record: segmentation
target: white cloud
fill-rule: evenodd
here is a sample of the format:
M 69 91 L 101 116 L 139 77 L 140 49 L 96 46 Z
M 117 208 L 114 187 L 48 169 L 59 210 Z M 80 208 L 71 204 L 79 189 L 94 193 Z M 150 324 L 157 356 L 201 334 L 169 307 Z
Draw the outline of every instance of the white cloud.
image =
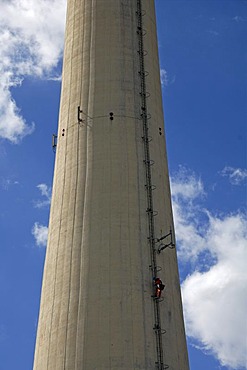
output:
M 40 190 L 41 194 L 42 195 L 48 198 L 49 200 L 51 196 L 51 188 L 47 186 L 48 185 L 42 183 L 42 184 L 37 185 L 37 188 Z
M 203 184 L 200 178 L 199 178 L 191 171 L 180 165 L 179 170 L 179 171 L 175 173 L 172 179 L 172 193 L 173 197 L 177 198 L 180 197 L 184 199 L 191 200 L 205 195 Z
M 56 81 L 61 82 L 62 80 L 62 75 L 57 76 L 49 77 L 47 79 L 50 81 Z
M 195 174 L 185 171 L 183 167 L 172 179 L 173 205 L 174 209 L 178 252 L 183 263 L 189 262 L 193 269 L 190 275 L 186 277 L 182 285 L 183 299 L 187 334 L 199 343 L 200 348 L 215 355 L 222 364 L 235 369 L 246 366 L 247 343 L 246 339 L 247 327 L 246 316 L 247 294 L 246 288 L 247 284 L 246 266 L 247 256 L 247 216 L 239 212 L 218 217 L 201 206 L 203 199 L 200 195 L 205 194 L 201 180 L 196 178 Z M 187 190 L 194 188 L 194 192 Z
M 239 22 L 244 22 L 247 20 L 241 16 L 236 16 L 231 19 L 238 23 Z
M 239 185 L 243 182 L 244 182 L 247 177 L 247 169 L 235 168 L 228 166 L 227 166 L 219 173 L 223 176 L 228 177 L 231 184 L 235 185 Z
M 33 235 L 35 239 L 36 245 L 42 247 L 42 246 L 46 246 L 47 242 L 48 232 L 48 227 L 47 227 L 36 222 L 33 227 L 32 230 L 32 235 Z
M 1 74 L 0 89 L 0 137 L 7 139 L 14 143 L 16 143 L 28 134 L 32 132 L 34 128 L 34 124 L 27 125 L 25 119 L 21 116 L 20 111 L 17 107 L 15 102 L 12 98 L 9 88 L 14 85 L 14 82 L 6 81 L 7 74 L 4 70 Z
M 180 167 L 178 172 L 171 178 L 171 187 L 173 203 L 173 211 L 176 228 L 176 238 L 180 247 L 178 253 L 179 257 L 184 261 L 196 258 L 199 253 L 205 249 L 205 244 L 203 235 L 205 231 L 203 226 L 200 225 L 201 215 L 199 215 L 200 209 L 198 205 L 198 200 L 204 198 L 206 194 L 205 193 L 202 181 L 192 172 L 183 167 Z M 196 199 L 197 204 L 193 203 Z
M 4 190 L 9 190 L 10 187 L 14 185 L 19 185 L 19 181 L 10 179 L 11 178 L 1 178 L 0 181 L 0 188 Z
M 31 133 L 34 127 L 33 124 L 28 124 L 22 116 L 11 94 L 11 88 L 21 85 L 22 81 L 25 76 L 36 76 L 40 77 L 44 76 L 48 77 L 60 59 L 63 47 L 63 40 L 66 0 L 0 0 L 0 71 L 1 75 L 0 92 L 0 137 L 7 139 L 14 143 L 18 142 L 26 135 Z
M 208 30 L 205 32 L 209 32 L 208 33 L 214 36 L 218 36 L 219 34 L 220 33 L 216 31 L 211 29 L 212 30 Z
M 34 202 L 35 207 L 38 208 L 42 208 L 50 205 L 51 199 L 51 188 L 49 187 L 45 184 L 40 184 L 36 187 L 40 190 L 42 197 L 43 195 L 44 199 L 40 200 Z
M 174 76 L 170 79 L 168 76 L 168 74 L 166 70 L 164 69 L 160 69 L 160 73 L 161 85 L 164 87 L 166 87 L 174 83 L 176 78 L 176 76 Z
M 161 81 L 162 86 L 168 86 L 168 75 L 166 70 L 165 69 L 161 69 L 160 71 L 160 75 Z

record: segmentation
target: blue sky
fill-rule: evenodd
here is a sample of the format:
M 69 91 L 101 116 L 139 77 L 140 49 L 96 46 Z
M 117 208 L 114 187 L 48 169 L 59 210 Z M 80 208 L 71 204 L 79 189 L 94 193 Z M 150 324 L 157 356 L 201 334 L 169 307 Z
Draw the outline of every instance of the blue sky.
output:
M 178 251 L 191 370 L 209 370 L 246 369 L 247 338 L 246 317 L 246 282 L 247 240 L 246 191 L 247 169 L 246 157 L 247 85 L 247 1 L 241 0 L 156 0 L 160 61 L 169 165 L 170 169 Z M 0 370 L 28 370 L 32 367 L 47 230 L 54 158 L 51 146 L 51 137 L 56 131 L 59 105 L 61 64 L 65 9 L 65 0 L 0 0 L 0 249 Z

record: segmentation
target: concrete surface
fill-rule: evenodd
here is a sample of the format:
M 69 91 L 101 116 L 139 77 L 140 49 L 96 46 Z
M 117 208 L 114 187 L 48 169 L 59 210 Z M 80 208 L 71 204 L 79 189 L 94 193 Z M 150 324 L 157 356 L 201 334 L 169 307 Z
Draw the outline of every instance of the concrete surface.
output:
M 140 119 L 141 107 L 137 25 L 137 0 L 68 0 L 63 76 L 57 149 L 47 251 L 44 273 L 34 366 L 34 370 L 108 370 L 155 369 L 156 349 L 154 322 L 152 275 L 150 271 L 150 249 L 148 244 L 147 199 L 145 184 L 145 173 L 142 123 Z M 146 100 L 150 117 L 150 154 L 155 163 L 152 167 L 152 181 L 156 188 L 153 194 L 154 209 L 158 211 L 155 221 L 156 238 L 166 234 L 173 225 L 164 132 L 154 4 L 154 0 L 143 0 L 143 24 L 146 31 L 144 46 L 147 53 L 145 60 L 147 90 L 151 96 Z M 167 332 L 162 336 L 164 359 L 170 370 L 189 370 L 181 303 L 176 250 L 165 249 L 157 258 L 157 263 L 162 269 L 158 275 L 166 285 L 160 308 L 162 326 Z M 83 112 L 79 115 L 82 121 L 78 125 L 77 113 L 78 105 Z M 114 120 L 109 119 L 109 112 L 114 112 Z

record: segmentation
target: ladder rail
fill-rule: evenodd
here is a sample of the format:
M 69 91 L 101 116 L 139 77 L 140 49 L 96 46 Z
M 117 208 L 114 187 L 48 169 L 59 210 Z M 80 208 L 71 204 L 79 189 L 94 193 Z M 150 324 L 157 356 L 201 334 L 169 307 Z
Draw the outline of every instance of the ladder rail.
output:
M 148 122 L 151 116 L 147 113 L 147 102 L 146 79 L 148 74 L 145 70 L 144 56 L 148 54 L 144 48 L 144 43 L 143 38 L 144 34 L 142 18 L 144 14 L 142 10 L 142 0 L 137 0 L 137 29 L 139 50 L 138 51 L 140 68 L 139 72 L 141 89 L 140 93 L 141 97 L 141 112 L 140 116 L 142 122 L 143 130 L 144 156 L 145 171 L 147 199 L 147 211 L 149 234 L 148 239 L 150 248 L 152 277 L 157 276 L 157 264 L 156 260 L 155 235 L 154 219 L 153 200 L 153 194 L 152 194 L 154 187 L 152 183 L 152 179 L 151 166 L 153 162 L 150 158 L 150 153 L 149 142 L 150 142 Z M 154 311 L 156 346 L 157 359 L 155 363 L 157 369 L 162 370 L 166 369 L 168 365 L 165 365 L 163 360 L 164 354 L 163 355 L 162 335 L 160 315 L 160 308 L 158 300 L 154 300 Z

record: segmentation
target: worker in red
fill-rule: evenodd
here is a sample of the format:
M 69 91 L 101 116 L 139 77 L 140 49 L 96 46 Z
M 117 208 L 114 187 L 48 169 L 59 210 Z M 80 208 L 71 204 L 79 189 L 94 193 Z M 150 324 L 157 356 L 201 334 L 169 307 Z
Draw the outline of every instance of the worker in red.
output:
M 162 282 L 160 278 L 156 277 L 154 277 L 153 280 L 155 288 L 155 294 L 154 298 L 157 299 L 159 299 L 161 297 L 161 293 L 165 286 Z

